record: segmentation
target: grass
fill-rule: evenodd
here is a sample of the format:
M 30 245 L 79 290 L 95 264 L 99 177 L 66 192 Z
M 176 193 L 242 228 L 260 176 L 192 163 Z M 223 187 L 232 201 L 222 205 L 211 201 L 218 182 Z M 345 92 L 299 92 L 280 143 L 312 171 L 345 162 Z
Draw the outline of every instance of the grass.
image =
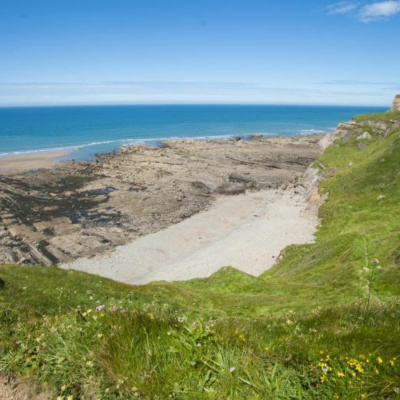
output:
M 354 120 L 358 122 L 367 121 L 382 121 L 399 120 L 400 118 L 400 111 L 388 111 L 390 112 L 383 113 L 371 114 L 359 115 L 354 118 Z
M 155 283 L 140 287 L 132 287 L 87 274 L 53 268 L 4 266 L 0 270 L 5 286 L 0 289 L 0 369 L 1 373 L 27 377 L 39 387 L 49 387 L 61 399 L 299 399 L 400 399 L 400 272 L 400 221 L 398 200 L 400 196 L 400 132 L 365 142 L 368 146 L 360 151 L 357 139 L 334 143 L 320 159 L 326 176 L 319 188 L 330 196 L 320 211 L 322 221 L 314 244 L 288 247 L 281 262 L 257 279 L 227 266 L 209 278 L 175 283 Z M 381 115 L 355 118 L 359 121 L 384 119 L 392 112 Z

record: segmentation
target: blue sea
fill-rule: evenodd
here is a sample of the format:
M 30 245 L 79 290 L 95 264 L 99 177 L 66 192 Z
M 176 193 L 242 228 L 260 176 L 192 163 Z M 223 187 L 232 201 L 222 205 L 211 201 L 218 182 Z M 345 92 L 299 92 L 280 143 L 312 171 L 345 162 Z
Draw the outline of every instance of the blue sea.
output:
M 252 134 L 295 136 L 332 131 L 339 122 L 348 120 L 358 114 L 386 111 L 377 107 L 287 106 L 251 105 L 147 105 L 145 106 L 88 106 L 0 108 L 0 156 L 16 154 L 27 154 L 47 151 L 64 150 L 68 152 L 68 158 L 80 160 L 91 160 L 96 153 L 109 152 L 117 149 L 124 144 L 140 144 L 159 145 L 164 139 L 177 138 L 227 138 L 240 135 L 245 136 Z

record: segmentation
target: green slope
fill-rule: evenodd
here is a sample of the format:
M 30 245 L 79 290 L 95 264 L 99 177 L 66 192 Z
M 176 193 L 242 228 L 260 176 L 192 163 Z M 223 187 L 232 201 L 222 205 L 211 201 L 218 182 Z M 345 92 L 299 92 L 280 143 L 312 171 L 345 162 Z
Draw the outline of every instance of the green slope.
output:
M 400 121 L 397 112 L 356 118 L 357 122 L 343 140 L 338 139 L 318 161 L 325 178 L 320 185 L 320 191 L 330 195 L 320 211 L 322 221 L 315 244 L 288 247 L 280 263 L 257 279 L 229 267 L 223 268 L 210 278 L 174 283 L 156 283 L 141 287 L 131 287 L 90 275 L 51 268 L 2 266 L 0 273 L 6 285 L 0 289 L 0 372 L 26 377 L 39 386 L 47 385 L 58 396 L 65 399 L 97 398 L 108 399 L 295 399 L 348 398 L 391 399 L 400 398 L 400 296 L 400 183 L 400 132 L 396 131 L 382 138 L 368 121 Z M 372 140 L 356 138 L 365 130 L 372 135 Z

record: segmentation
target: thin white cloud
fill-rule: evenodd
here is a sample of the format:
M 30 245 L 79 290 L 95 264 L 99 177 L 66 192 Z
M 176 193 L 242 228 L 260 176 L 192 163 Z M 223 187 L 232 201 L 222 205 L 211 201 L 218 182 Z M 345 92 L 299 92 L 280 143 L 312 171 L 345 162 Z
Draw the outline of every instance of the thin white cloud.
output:
M 350 1 L 343 1 L 329 5 L 324 10 L 325 15 L 348 15 L 362 22 L 367 23 L 372 22 L 385 21 L 399 13 L 400 13 L 400 0 L 386 0 L 384 1 L 377 1 L 367 4 L 362 5 L 360 2 Z
M 343 1 L 338 3 L 332 4 L 326 7 L 324 11 L 328 15 L 341 15 L 348 14 L 357 9 L 359 6 L 357 2 Z
M 400 13 L 400 1 L 390 0 L 386 1 L 377 2 L 364 6 L 359 13 L 359 17 L 361 21 L 366 22 L 373 22 L 377 21 L 386 20 L 391 17 L 399 13 Z

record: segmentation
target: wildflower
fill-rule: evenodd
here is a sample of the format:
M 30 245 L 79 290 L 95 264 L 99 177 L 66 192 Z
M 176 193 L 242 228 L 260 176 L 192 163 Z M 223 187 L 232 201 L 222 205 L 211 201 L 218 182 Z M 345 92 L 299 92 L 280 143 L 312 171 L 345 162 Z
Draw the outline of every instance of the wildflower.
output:
M 395 364 L 395 358 L 394 358 L 390 360 L 389 363 L 393 368 Z
M 355 367 L 356 371 L 362 374 L 363 372 L 364 374 L 364 370 L 360 364 L 357 364 Z
M 85 364 L 89 367 L 93 367 L 94 365 L 95 364 L 91 361 L 89 361 Z
M 239 339 L 243 341 L 244 342 L 246 342 L 246 338 L 245 338 L 244 334 L 240 333 L 242 334 L 239 334 Z
M 101 333 L 96 336 L 100 339 L 103 337 L 103 333 L 102 335 Z
M 320 376 L 320 382 L 323 383 L 325 382 L 326 376 L 325 374 L 324 374 Z
M 231 367 L 229 370 L 230 373 L 233 373 L 235 371 L 235 367 Z
M 64 357 L 60 357 L 59 359 L 58 357 L 57 363 L 60 364 L 66 359 Z
M 185 318 L 183 315 L 182 317 L 178 317 L 178 322 L 180 323 L 184 323 L 185 322 Z
M 57 400 L 62 400 L 65 398 L 63 396 L 59 396 L 58 395 Z
M 71 395 L 67 397 L 67 400 L 73 400 L 73 396 Z
M 329 370 L 329 367 L 326 365 L 322 365 L 324 366 L 321 366 L 322 371 L 326 374 Z
M 342 378 L 346 375 L 342 372 L 337 372 L 337 376 L 340 378 Z
M 154 314 L 152 313 L 148 313 L 149 318 L 152 320 L 154 320 Z
M 269 346 L 265 346 L 264 350 L 267 351 L 271 350 L 270 349 L 270 347 Z
M 323 362 L 319 362 L 318 365 L 325 374 L 329 371 L 329 368 L 327 364 Z
M 95 310 L 96 312 L 100 312 L 104 310 L 105 308 L 105 306 L 104 305 L 100 305 L 98 306 L 97 306 Z
M 379 364 L 382 364 L 383 362 L 382 358 L 380 357 L 378 357 L 377 360 Z
M 66 389 L 66 385 L 63 385 L 61 388 L 61 392 L 64 392 Z

